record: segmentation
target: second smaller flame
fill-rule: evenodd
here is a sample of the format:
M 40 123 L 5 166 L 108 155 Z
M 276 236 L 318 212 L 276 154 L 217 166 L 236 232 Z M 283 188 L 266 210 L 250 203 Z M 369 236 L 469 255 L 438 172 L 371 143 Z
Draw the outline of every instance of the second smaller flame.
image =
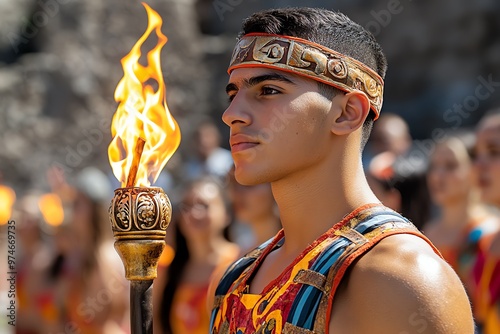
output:
M 12 208 L 14 204 L 16 199 L 16 195 L 13 189 L 6 186 L 0 185 L 0 225 L 5 225 L 12 216 Z
M 62 224 L 64 220 L 64 214 L 63 205 L 60 197 L 56 194 L 52 193 L 48 193 L 41 196 L 38 203 L 39 208 L 46 223 L 52 226 L 58 226 Z

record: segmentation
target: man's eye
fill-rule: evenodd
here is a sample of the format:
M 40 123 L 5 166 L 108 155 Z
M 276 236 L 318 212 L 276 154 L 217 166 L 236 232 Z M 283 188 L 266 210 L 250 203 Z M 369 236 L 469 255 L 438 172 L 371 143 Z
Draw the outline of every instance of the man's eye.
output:
M 230 104 L 233 100 L 235 98 L 236 94 L 228 94 L 228 101 Z
M 269 87 L 262 87 L 262 95 L 271 95 L 280 94 L 281 92 L 276 89 Z

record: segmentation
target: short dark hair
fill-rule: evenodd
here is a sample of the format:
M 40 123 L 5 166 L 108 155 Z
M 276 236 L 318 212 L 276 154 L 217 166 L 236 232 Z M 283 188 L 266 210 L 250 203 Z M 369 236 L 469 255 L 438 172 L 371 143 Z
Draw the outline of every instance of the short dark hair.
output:
M 243 25 L 239 37 L 251 33 L 263 33 L 292 36 L 308 40 L 320 44 L 357 60 L 374 70 L 384 79 L 387 68 L 387 61 L 381 47 L 370 32 L 341 13 L 319 8 L 297 7 L 270 9 L 255 13 L 243 21 Z M 373 126 L 374 112 L 371 110 L 363 125 L 361 148 L 365 146 Z M 333 97 L 341 91 L 328 85 L 319 82 L 319 91 L 326 97 L 331 96 Z

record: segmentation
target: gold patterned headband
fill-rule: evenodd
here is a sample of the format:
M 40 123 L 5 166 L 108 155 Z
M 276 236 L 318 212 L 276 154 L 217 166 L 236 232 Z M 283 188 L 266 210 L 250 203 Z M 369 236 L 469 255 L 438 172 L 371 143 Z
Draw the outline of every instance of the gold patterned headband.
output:
M 304 76 L 335 87 L 346 92 L 357 90 L 365 93 L 370 101 L 371 107 L 375 114 L 375 120 L 379 116 L 383 101 L 383 79 L 374 71 L 362 63 L 350 57 L 310 41 L 294 37 L 259 33 L 246 34 L 240 39 L 235 47 L 228 70 L 229 75 L 236 68 L 261 67 L 272 68 Z

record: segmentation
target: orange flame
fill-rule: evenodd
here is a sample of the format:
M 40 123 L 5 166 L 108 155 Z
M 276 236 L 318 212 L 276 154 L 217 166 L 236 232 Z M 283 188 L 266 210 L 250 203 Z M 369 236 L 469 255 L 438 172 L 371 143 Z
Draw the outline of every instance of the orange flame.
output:
M 0 185 L 0 225 L 5 225 L 11 217 L 12 213 L 12 208 L 14 204 L 16 197 L 14 190 L 9 187 Z
M 60 198 L 57 194 L 52 193 L 48 193 L 40 197 L 38 204 L 40 210 L 44 219 L 49 225 L 54 226 L 58 226 L 62 224 L 64 220 L 64 214 L 62 202 Z
M 147 4 L 143 3 L 148 15 L 148 28 L 133 47 L 129 54 L 121 60 L 125 76 L 119 82 L 115 91 L 115 99 L 119 104 L 112 122 L 111 131 L 113 138 L 108 149 L 109 160 L 115 176 L 125 186 L 130 172 L 134 173 L 133 162 L 137 144 L 140 138 L 145 140 L 144 148 L 140 158 L 135 183 L 131 186 L 147 186 L 155 182 L 164 166 L 179 146 L 181 134 L 177 123 L 170 113 L 165 98 L 165 86 L 161 71 L 160 58 L 161 49 L 167 43 L 167 38 L 161 31 L 162 20 L 158 13 L 151 9 Z M 141 56 L 141 47 L 154 29 L 157 36 L 158 41 L 155 47 L 147 53 L 147 67 L 138 63 Z M 158 85 L 156 91 L 152 84 Z

